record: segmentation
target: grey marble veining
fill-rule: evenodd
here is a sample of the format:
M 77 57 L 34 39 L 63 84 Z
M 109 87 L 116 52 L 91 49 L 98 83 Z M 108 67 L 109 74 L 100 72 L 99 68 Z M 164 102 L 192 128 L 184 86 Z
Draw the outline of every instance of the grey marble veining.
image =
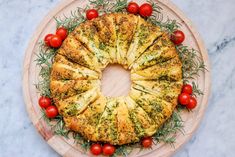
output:
M 209 53 L 212 69 L 212 92 L 207 111 L 203 120 L 199 128 L 193 138 L 174 156 L 179 157 L 233 157 L 235 153 L 235 135 L 234 131 L 235 127 L 235 62 L 235 0 L 172 0 L 176 5 L 183 10 L 188 17 L 193 21 L 204 40 Z M 0 0 L 0 86 L 0 144 L 0 157 L 8 157 L 12 156 L 23 157 L 55 157 L 59 155 L 46 144 L 31 123 L 26 112 L 22 96 L 22 87 L 21 83 L 22 77 L 22 68 L 24 53 L 31 36 L 36 27 L 42 19 L 60 0 Z

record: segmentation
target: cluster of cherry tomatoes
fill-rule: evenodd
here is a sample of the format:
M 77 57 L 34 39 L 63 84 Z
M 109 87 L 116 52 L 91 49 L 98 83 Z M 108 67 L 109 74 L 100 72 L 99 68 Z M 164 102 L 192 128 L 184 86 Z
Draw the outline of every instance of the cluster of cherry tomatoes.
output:
M 43 96 L 41 96 L 38 101 L 39 106 L 43 109 L 45 109 L 46 116 L 49 118 L 55 118 L 58 114 L 58 110 L 56 106 L 52 105 L 51 100 L 50 98 Z
M 63 40 L 67 37 L 68 33 L 67 29 L 63 28 L 65 27 L 61 27 L 57 29 L 55 34 L 47 34 L 44 39 L 45 44 L 50 47 L 55 48 L 59 48 L 62 44 Z
M 103 155 L 107 156 L 111 156 L 115 153 L 116 149 L 115 146 L 114 146 L 110 144 L 105 144 L 102 146 L 101 144 L 97 143 L 93 144 L 92 144 L 90 148 L 90 152 L 94 155 L 99 155 L 103 153 Z M 145 137 L 147 138 L 143 138 L 141 142 L 141 143 L 144 148 L 148 148 L 152 146 L 153 141 L 151 137 Z
M 182 89 L 182 91 L 178 98 L 179 103 L 184 106 L 185 106 L 189 109 L 193 109 L 197 106 L 197 102 L 196 98 L 192 96 L 193 92 L 192 86 L 189 84 L 185 84 Z
M 113 145 L 109 144 L 104 144 L 102 147 L 101 144 L 95 143 L 97 144 L 92 144 L 90 148 L 91 153 L 94 155 L 101 155 L 99 154 L 103 153 L 103 155 L 110 156 L 114 154 L 116 150 L 116 149 Z
M 150 3 L 145 3 L 140 6 L 136 3 L 134 2 L 130 2 L 127 7 L 127 11 L 132 14 L 138 14 L 142 16 L 143 17 L 148 17 L 152 15 L 153 9 L 152 5 L 148 4 Z

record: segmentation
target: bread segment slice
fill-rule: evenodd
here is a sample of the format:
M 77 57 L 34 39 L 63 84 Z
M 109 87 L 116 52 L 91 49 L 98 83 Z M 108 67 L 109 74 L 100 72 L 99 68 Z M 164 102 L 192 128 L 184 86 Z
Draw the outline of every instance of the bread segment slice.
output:
M 99 44 L 100 42 L 99 49 L 101 49 L 101 50 L 106 52 L 109 54 L 110 62 L 111 63 L 117 63 L 116 56 L 116 46 L 117 48 L 116 41 L 116 32 L 115 15 L 113 14 L 106 14 L 98 18 L 94 19 L 94 21 L 93 22 L 96 28 L 99 39 Z
M 101 84 L 100 80 L 51 80 L 50 82 L 51 96 L 52 96 L 54 100 L 58 100 L 65 99 L 72 96 L 79 94 L 80 94 L 95 87 L 97 87 L 97 88 L 101 86 Z
M 163 62 L 152 66 L 145 69 L 134 71 L 136 70 L 132 70 L 131 73 L 131 80 L 135 81 L 136 80 L 160 80 L 177 81 L 182 80 L 182 64 L 178 57 L 178 56 L 166 62 Z
M 163 33 L 158 26 L 155 26 L 149 23 L 142 18 L 140 17 L 138 17 L 138 24 L 135 33 L 128 51 L 127 56 L 128 66 L 131 67 L 131 66 L 134 62 L 136 60 L 142 55 L 147 48 L 153 44 L 156 39 L 160 37 Z
M 138 138 L 141 139 L 143 137 L 151 136 L 155 133 L 156 129 L 156 127 L 155 123 L 141 107 L 133 100 L 132 99 L 132 98 L 128 96 L 125 99 L 130 116 L 131 119 L 134 124 L 135 130 L 136 133 Z
M 183 81 L 173 82 L 163 80 L 161 81 L 134 81 L 131 88 L 131 93 L 135 93 L 135 95 L 141 95 L 141 92 L 145 92 L 149 94 L 153 95 L 157 98 L 162 99 L 175 105 L 177 104 L 178 95 L 181 93 L 181 88 L 183 84 Z
M 112 144 L 114 145 L 118 144 L 118 138 L 117 121 L 117 111 L 118 103 L 115 98 L 108 98 L 107 101 L 105 109 L 102 115 L 96 128 L 96 134 L 98 137 L 99 141 Z
M 126 66 L 127 66 L 127 53 L 130 45 L 133 39 L 138 22 L 138 17 L 134 15 L 130 14 L 123 14 L 117 13 L 116 16 L 116 23 L 117 41 L 117 59 L 118 63 L 123 65 Z
M 54 59 L 54 62 L 52 66 L 51 79 L 52 80 L 85 80 L 83 79 L 91 80 L 98 79 L 101 77 L 101 73 L 91 70 L 78 64 L 72 62 L 63 56 L 59 54 L 57 54 Z
M 64 56 L 74 62 L 78 64 L 100 73 L 102 68 L 103 68 L 102 64 L 100 63 L 94 54 L 87 49 L 86 48 L 85 46 L 72 35 L 70 34 L 63 42 L 63 43 L 61 47 L 58 51 L 58 53 Z
M 175 107 L 176 106 L 172 104 L 156 97 L 155 96 L 141 91 L 142 92 L 132 92 L 134 91 L 130 92 L 130 97 L 140 106 L 144 109 L 144 111 L 148 113 L 149 117 L 151 117 L 152 120 L 154 120 L 156 127 L 155 131 L 157 131 L 158 127 L 159 129 L 163 123 L 171 116 L 173 111 Z
M 69 117 L 76 116 L 83 112 L 88 106 L 90 104 L 93 102 L 101 95 L 100 90 L 99 88 L 94 88 L 92 89 L 87 91 L 83 93 L 70 97 L 66 99 L 60 100 L 56 102 L 55 103 L 58 108 L 60 114 L 64 116 L 65 117 Z
M 85 138 L 90 140 L 93 141 L 98 141 L 98 134 L 96 134 L 96 129 L 99 122 L 99 120 L 103 113 L 106 105 L 106 99 L 104 96 L 100 96 L 96 101 L 90 104 L 84 112 L 77 116 L 70 117 L 68 118 L 64 118 L 67 127 L 74 131 L 76 131 L 82 134 Z
M 109 62 L 110 58 L 110 57 L 109 53 L 104 50 L 103 43 L 101 42 L 100 41 L 98 33 L 93 21 L 86 21 L 78 26 L 72 33 L 73 36 L 82 43 L 83 43 L 86 48 L 93 53 L 97 58 L 99 63 L 100 62 L 102 64 L 103 68 L 105 68 Z
M 151 66 L 167 61 L 177 56 L 178 55 L 176 51 L 176 49 L 174 45 L 170 40 L 167 34 L 162 35 L 164 36 L 158 38 L 156 42 L 145 51 L 133 65 L 132 68 L 134 70 L 139 70 L 144 69 Z
M 121 145 L 129 143 L 137 142 L 139 139 L 135 131 L 135 126 L 132 120 L 127 106 L 127 102 L 126 102 L 124 97 L 118 97 L 117 100 L 118 104 L 117 109 L 117 116 L 116 118 L 117 122 L 118 140 L 118 145 Z

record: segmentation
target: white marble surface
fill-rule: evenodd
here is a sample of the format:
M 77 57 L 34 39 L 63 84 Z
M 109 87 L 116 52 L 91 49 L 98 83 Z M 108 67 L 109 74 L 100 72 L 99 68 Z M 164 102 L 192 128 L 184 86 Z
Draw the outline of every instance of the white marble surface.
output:
M 235 40 L 235 0 L 172 0 L 176 5 L 184 11 L 197 27 L 202 36 L 205 41 L 206 46 L 208 50 L 212 66 L 212 93 L 208 108 L 205 117 L 202 122 L 199 129 L 189 143 L 180 150 L 175 156 L 180 157 L 231 157 L 235 156 L 235 98 Z M 31 123 L 26 112 L 22 96 L 22 65 L 25 50 L 32 34 L 36 27 L 49 10 L 57 4 L 60 0 L 0 0 L 0 58 L 0 116 L 0 157 L 10 157 L 14 156 L 21 157 L 55 157 L 59 155 L 48 146 L 37 132 Z

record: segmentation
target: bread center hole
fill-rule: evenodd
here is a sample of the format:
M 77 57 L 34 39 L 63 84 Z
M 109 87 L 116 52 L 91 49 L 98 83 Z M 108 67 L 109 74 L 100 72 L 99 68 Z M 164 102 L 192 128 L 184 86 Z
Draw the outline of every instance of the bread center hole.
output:
M 131 83 L 130 76 L 130 71 L 127 70 L 122 67 L 121 65 L 117 64 L 111 64 L 106 67 L 103 72 L 101 82 L 101 88 L 102 92 L 105 96 L 114 97 L 123 96 L 127 96 L 129 92 Z

